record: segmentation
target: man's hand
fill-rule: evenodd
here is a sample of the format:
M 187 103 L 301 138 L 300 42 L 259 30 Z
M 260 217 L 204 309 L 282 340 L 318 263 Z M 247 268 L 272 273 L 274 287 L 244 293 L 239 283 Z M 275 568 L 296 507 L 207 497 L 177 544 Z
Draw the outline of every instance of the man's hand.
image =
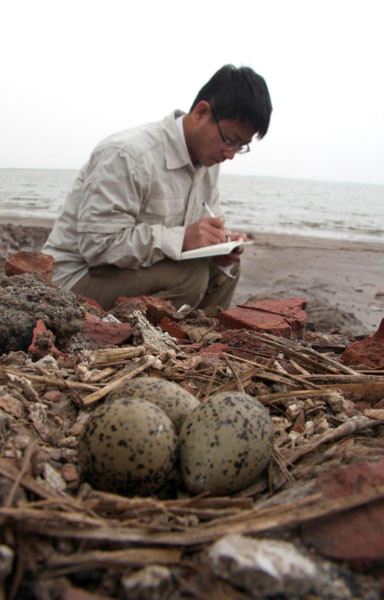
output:
M 210 217 L 206 218 L 203 218 L 196 222 L 186 228 L 182 250 L 184 251 L 224 242 L 226 241 L 226 231 L 224 227 L 224 220 L 220 217 Z
M 244 247 L 238 245 L 231 253 L 227 255 L 223 255 L 215 257 L 215 261 L 218 266 L 227 266 L 240 261 L 240 256 L 244 251 Z M 231 233 L 230 236 L 231 241 L 236 241 L 238 240 L 245 241 L 247 238 L 246 234 Z

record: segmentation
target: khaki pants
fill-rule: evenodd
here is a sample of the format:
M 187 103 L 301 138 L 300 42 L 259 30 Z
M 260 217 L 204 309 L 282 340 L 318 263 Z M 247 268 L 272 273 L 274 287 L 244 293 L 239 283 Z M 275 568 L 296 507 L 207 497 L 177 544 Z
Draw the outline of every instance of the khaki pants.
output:
M 204 258 L 179 262 L 165 259 L 150 267 L 137 270 L 127 269 L 120 269 L 112 265 L 108 265 L 90 268 L 87 274 L 71 288 L 73 292 L 86 296 L 95 300 L 106 310 L 111 309 L 119 296 L 130 297 L 141 295 L 157 296 L 172 301 L 176 309 L 186 303 L 196 309 L 216 305 L 225 309 L 229 307 L 240 273 L 239 263 L 235 263 L 232 269 L 233 278 L 228 277 L 220 270 L 212 259 Z

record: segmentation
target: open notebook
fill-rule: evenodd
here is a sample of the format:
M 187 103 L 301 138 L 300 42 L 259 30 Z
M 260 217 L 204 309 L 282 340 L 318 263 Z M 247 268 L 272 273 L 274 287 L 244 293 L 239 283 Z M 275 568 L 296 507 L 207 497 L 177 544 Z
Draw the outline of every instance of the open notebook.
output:
M 254 241 L 248 240 L 244 241 L 241 240 L 237 241 L 232 241 L 206 246 L 199 248 L 182 252 L 181 255 L 181 260 L 198 258 L 207 257 L 230 254 L 236 247 L 248 245 L 252 245 Z

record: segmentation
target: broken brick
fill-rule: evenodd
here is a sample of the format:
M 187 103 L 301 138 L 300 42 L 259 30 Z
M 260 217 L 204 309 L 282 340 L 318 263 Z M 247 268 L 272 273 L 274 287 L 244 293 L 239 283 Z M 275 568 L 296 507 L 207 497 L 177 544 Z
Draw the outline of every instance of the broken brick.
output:
M 51 280 L 54 268 L 55 262 L 53 257 L 36 251 L 19 251 L 11 256 L 6 262 L 4 268 L 7 276 L 19 275 L 25 273 L 35 273 L 39 274 L 45 282 L 50 282 Z
M 219 314 L 219 321 L 222 326 L 227 328 L 236 329 L 243 328 L 285 337 L 290 339 L 294 333 L 297 337 L 301 337 L 304 332 L 307 317 L 305 312 L 306 302 L 305 298 L 289 298 L 278 300 L 271 300 L 251 301 L 222 312 Z
M 181 340 L 188 339 L 187 333 L 183 331 L 179 324 L 168 317 L 163 317 L 160 322 L 159 325 L 163 331 L 167 332 L 171 336 Z
M 351 509 L 319 518 L 306 524 L 303 531 L 304 540 L 312 544 L 317 551 L 329 558 L 347 562 L 354 569 L 363 571 L 384 566 L 384 500 L 377 500 Z M 384 459 L 376 462 L 359 462 L 328 473 L 318 479 L 317 490 L 327 499 L 347 496 L 352 493 L 364 493 L 376 487 L 384 485 Z
M 373 335 L 358 341 L 349 345 L 341 356 L 341 361 L 347 365 L 363 365 L 374 368 L 384 368 L 384 320 L 383 318 L 378 329 Z
M 128 340 L 132 335 L 132 327 L 127 323 L 111 323 L 100 320 L 94 315 L 87 313 L 82 328 L 81 333 L 86 340 L 91 341 L 101 348 L 110 345 L 118 345 Z
M 100 316 L 104 315 L 105 311 L 104 310 L 98 302 L 93 299 L 86 296 L 80 294 L 76 294 L 76 296 L 80 302 L 84 303 L 97 310 L 95 314 L 97 314 Z
M 41 319 L 38 319 L 33 330 L 32 342 L 28 348 L 28 352 L 34 361 L 36 361 L 50 354 L 57 358 L 63 355 L 56 347 L 54 344 L 55 337 L 53 333 L 47 329 L 44 323 Z
M 129 297 L 119 297 L 116 302 L 115 306 L 117 306 L 123 302 L 136 303 L 136 304 L 141 303 L 146 307 L 146 316 L 149 322 L 154 325 L 158 325 L 163 317 L 172 317 L 176 314 L 176 309 L 171 301 L 158 297 L 139 295 L 141 296 Z
M 224 343 L 217 342 L 209 345 L 203 348 L 199 352 L 199 354 L 207 358 L 223 359 L 223 352 L 228 352 L 228 344 Z

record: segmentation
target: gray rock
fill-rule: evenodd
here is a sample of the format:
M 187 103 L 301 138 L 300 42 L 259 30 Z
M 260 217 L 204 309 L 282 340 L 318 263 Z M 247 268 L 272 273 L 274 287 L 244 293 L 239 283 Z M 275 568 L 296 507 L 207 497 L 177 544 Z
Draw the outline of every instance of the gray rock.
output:
M 234 534 L 229 534 L 212 545 L 209 551 L 209 558 L 212 569 L 216 575 L 245 590 L 254 597 L 262 597 L 283 593 L 295 597 L 299 597 L 305 594 L 316 585 L 319 575 L 316 567 L 313 562 L 298 552 L 293 544 L 277 540 L 265 539 L 256 539 Z

